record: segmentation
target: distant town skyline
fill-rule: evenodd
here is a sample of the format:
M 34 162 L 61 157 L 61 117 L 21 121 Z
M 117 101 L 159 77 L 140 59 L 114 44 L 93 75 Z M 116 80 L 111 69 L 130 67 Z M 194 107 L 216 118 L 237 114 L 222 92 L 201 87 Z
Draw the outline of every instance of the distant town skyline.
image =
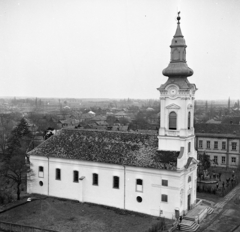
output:
M 236 0 L 215 0 L 211 1 L 185 0 L 160 1 L 152 0 L 114 0 L 110 1 L 82 0 L 77 1 L 57 0 L 48 1 L 26 0 L 1 0 L 0 5 L 0 75 L 1 79 L 0 90 L 0 96 L 27 96 L 31 97 L 74 98 L 159 99 L 157 88 L 168 79 L 162 75 L 162 70 L 167 67 L 170 60 L 170 44 L 176 29 L 177 21 L 176 22 L 177 12 L 181 10 L 181 27 L 187 46 L 187 58 L 188 66 L 193 69 L 194 75 L 187 79 L 197 85 L 196 100 L 211 100 L 240 99 L 239 82 L 240 67 L 238 63 L 240 55 L 238 44 L 240 36 L 240 17 L 239 12 L 240 2 Z

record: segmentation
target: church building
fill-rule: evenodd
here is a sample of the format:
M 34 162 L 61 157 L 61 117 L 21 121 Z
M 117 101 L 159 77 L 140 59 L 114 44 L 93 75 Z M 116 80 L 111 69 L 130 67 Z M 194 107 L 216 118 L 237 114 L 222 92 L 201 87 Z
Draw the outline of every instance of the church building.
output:
M 69 129 L 63 128 L 59 133 L 54 135 L 28 153 L 31 165 L 35 175 L 28 183 L 28 192 L 41 194 L 56 197 L 76 200 L 80 202 L 89 202 L 147 214 L 156 216 L 160 216 L 172 219 L 184 214 L 194 206 L 196 202 L 197 168 L 197 158 L 194 143 L 195 137 L 193 124 L 194 112 L 194 98 L 196 86 L 188 81 L 188 77 L 193 75 L 193 71 L 188 66 L 186 62 L 186 44 L 180 28 L 180 17 L 178 17 L 177 29 L 171 44 L 171 58 L 168 67 L 163 70 L 163 75 L 168 77 L 167 81 L 159 87 L 161 106 L 161 126 L 158 134 L 99 130 Z

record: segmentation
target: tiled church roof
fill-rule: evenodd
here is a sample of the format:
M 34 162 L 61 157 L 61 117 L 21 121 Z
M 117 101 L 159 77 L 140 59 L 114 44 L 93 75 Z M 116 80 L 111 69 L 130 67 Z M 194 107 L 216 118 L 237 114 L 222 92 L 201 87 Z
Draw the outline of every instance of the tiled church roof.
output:
M 179 156 L 179 152 L 173 151 L 157 151 L 158 145 L 158 140 L 156 135 L 148 134 L 133 133 L 109 131 L 89 130 L 71 130 L 63 129 L 59 135 L 54 135 L 36 148 L 28 153 L 30 155 L 55 157 L 58 158 L 75 159 L 85 161 L 89 161 L 114 164 L 149 168 L 162 169 L 176 170 L 177 162 L 177 157 Z

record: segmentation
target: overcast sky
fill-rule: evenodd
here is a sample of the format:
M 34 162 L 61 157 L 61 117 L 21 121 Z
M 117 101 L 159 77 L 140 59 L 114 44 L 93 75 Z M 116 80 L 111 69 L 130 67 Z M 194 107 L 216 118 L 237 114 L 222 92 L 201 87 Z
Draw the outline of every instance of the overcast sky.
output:
M 83 98 L 159 98 L 159 93 L 156 89 L 168 79 L 162 75 L 162 70 L 167 66 L 170 60 L 170 45 L 177 26 L 177 11 L 181 10 L 181 28 L 187 44 L 187 64 L 194 70 L 194 74 L 188 81 L 196 84 L 198 89 L 196 99 L 227 99 L 230 95 L 231 99 L 240 99 L 240 0 L 234 0 L 17 0 L 0 0 L 0 96 L 64 97 Z

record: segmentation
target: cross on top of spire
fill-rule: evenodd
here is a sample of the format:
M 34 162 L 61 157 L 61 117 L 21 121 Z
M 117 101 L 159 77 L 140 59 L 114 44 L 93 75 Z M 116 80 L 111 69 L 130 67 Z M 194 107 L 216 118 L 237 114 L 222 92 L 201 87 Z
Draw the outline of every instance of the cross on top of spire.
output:
M 180 18 L 181 20 L 180 14 L 180 10 L 178 13 L 177 21 L 178 19 L 178 24 L 180 24 Z

